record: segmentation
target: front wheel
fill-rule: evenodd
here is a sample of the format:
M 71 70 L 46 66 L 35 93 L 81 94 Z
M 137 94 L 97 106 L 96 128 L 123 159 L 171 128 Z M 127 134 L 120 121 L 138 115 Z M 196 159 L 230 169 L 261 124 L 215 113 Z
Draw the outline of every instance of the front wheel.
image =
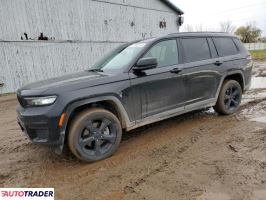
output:
M 235 113 L 239 108 L 241 103 L 242 97 L 242 89 L 240 85 L 237 81 L 233 80 L 225 80 L 220 91 L 220 93 L 216 104 L 214 107 L 215 111 L 216 111 L 221 114 L 228 115 Z
M 120 143 L 122 135 L 122 131 L 120 123 L 116 116 L 112 113 L 104 109 L 98 108 L 93 108 L 82 112 L 74 118 L 70 126 L 68 137 L 68 145 L 72 153 L 78 158 L 83 161 L 90 162 L 101 160 L 110 156 L 116 151 Z

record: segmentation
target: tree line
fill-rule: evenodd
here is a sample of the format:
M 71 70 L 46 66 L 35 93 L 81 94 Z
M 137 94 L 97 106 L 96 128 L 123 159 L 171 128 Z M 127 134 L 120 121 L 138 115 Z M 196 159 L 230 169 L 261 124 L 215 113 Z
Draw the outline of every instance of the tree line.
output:
M 245 25 L 239 27 L 235 27 L 230 21 L 225 21 L 227 22 L 221 22 L 218 29 L 215 30 L 211 27 L 205 27 L 205 26 L 201 24 L 193 26 L 191 25 L 185 25 L 183 30 L 187 32 L 196 32 L 213 31 L 217 31 L 226 32 L 232 34 L 234 34 L 239 37 L 242 42 L 245 43 L 252 43 L 261 42 L 266 43 L 266 37 L 262 37 L 261 34 L 262 34 L 262 30 L 258 28 L 255 24 L 256 23 L 248 23 Z

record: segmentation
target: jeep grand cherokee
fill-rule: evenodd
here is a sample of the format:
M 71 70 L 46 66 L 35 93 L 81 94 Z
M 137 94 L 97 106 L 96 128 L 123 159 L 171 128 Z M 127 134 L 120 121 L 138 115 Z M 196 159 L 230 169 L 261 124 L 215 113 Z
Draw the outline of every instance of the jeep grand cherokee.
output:
M 18 121 L 22 129 L 33 143 L 56 145 L 61 151 L 66 144 L 77 158 L 88 162 L 100 160 L 111 156 L 117 149 L 120 143 L 123 129 L 127 131 L 151 123 L 198 109 L 213 107 L 220 114 L 228 115 L 237 111 L 241 102 L 242 93 L 249 88 L 251 81 L 252 61 L 249 53 L 243 46 L 238 38 L 224 33 L 177 33 L 161 37 L 143 40 L 121 45 L 85 71 L 80 72 L 34 83 L 25 86 L 17 91 L 17 95 L 19 103 L 17 107 Z

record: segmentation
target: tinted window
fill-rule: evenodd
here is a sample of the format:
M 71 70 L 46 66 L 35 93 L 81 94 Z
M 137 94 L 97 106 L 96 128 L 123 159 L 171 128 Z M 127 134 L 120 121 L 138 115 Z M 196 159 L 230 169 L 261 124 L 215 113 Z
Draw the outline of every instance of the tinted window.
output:
M 183 37 L 182 42 L 184 48 L 185 60 L 186 62 L 190 62 L 204 60 L 208 59 L 212 56 L 210 56 L 210 52 L 207 40 L 206 38 L 184 38 Z
M 244 53 L 249 54 L 248 50 L 245 48 L 241 41 L 237 38 L 233 38 L 234 43 L 236 44 L 239 50 L 239 51 L 246 52 Z
M 158 67 L 161 67 L 174 65 L 178 64 L 178 53 L 176 40 L 166 40 L 168 41 L 163 41 L 158 43 L 151 48 L 144 56 L 145 57 L 152 57 L 157 59 L 158 63 Z
M 238 53 L 238 51 L 232 39 L 230 38 L 213 38 L 216 48 L 218 52 L 219 56 L 225 56 L 234 55 Z

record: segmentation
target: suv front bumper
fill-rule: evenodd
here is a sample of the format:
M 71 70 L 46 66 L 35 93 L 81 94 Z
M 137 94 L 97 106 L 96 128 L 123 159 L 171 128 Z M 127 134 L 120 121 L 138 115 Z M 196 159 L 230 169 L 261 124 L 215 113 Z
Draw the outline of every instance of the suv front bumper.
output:
M 47 107 L 40 107 L 24 108 L 20 105 L 18 105 L 16 111 L 17 109 L 17 119 L 18 123 L 21 128 L 21 129 L 32 142 L 37 144 L 60 145 L 61 145 L 62 141 L 60 138 L 60 128 L 58 124 L 60 113 L 59 116 L 51 114 L 52 109 L 51 106 Z

